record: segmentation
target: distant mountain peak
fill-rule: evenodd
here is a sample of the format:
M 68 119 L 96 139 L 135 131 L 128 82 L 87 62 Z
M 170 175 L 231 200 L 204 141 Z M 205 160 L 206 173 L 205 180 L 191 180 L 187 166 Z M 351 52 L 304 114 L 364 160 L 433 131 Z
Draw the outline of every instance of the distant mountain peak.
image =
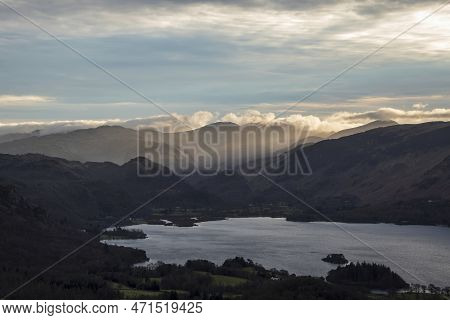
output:
M 391 120 L 376 120 L 374 121 L 369 123 L 364 126 L 372 125 L 381 124 L 397 125 L 399 124 L 395 121 Z
M 391 126 L 398 125 L 398 123 L 392 120 L 375 120 L 375 121 L 368 123 L 364 125 L 353 128 L 348 129 L 337 132 L 329 136 L 328 139 L 337 139 L 356 134 L 365 132 L 374 129 Z
M 127 130 L 133 130 L 117 125 L 103 125 L 95 128 L 91 128 L 91 130 L 110 130 L 114 129 Z M 85 130 L 83 129 L 82 129 L 80 130 Z
M 239 125 L 235 123 L 231 122 L 214 122 L 216 123 L 212 123 L 205 126 L 206 127 L 223 126 L 234 126 L 239 127 Z

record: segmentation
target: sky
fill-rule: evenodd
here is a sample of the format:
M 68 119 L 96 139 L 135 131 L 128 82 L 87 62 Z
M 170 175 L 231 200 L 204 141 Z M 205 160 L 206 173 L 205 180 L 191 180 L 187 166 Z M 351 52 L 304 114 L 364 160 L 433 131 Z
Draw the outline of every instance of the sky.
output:
M 337 74 L 441 6 L 444 1 L 422 0 L 356 0 L 352 1 L 294 0 L 271 1 L 265 0 L 211 0 L 207 1 L 143 0 L 0 0 L 0 132 L 25 131 L 41 127 L 57 130 L 62 127 L 80 128 L 115 123 L 134 123 L 171 121 L 170 117 L 137 94 L 64 46 L 61 42 L 74 48 L 141 94 L 153 100 L 168 113 L 172 113 L 195 127 L 216 121 L 231 121 L 241 124 L 258 121 L 272 121 L 281 112 Z M 450 120 L 450 4 L 350 71 L 280 117 L 284 121 L 306 123 L 318 131 L 334 131 L 377 120 L 394 120 L 401 123 Z M 32 24 L 27 18 L 57 38 L 59 42 Z

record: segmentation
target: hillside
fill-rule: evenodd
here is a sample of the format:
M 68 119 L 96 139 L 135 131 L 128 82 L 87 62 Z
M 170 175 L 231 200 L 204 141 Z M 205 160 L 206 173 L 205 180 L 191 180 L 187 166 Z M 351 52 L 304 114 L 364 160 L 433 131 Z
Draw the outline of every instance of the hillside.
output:
M 83 231 L 70 224 L 63 224 L 49 217 L 43 208 L 33 205 L 20 195 L 14 186 L 0 184 L 0 223 L 1 227 L 0 248 L 0 284 L 0 294 L 2 298 L 59 259 L 90 239 L 95 234 Z M 96 274 L 102 270 L 109 271 L 113 265 L 115 270 L 128 267 L 135 263 L 140 262 L 146 259 L 145 252 L 123 247 L 107 247 L 94 240 L 86 245 L 80 251 L 23 288 L 9 298 L 34 299 L 38 298 L 55 299 L 92 299 L 119 298 L 120 296 L 113 290 Z
M 450 123 L 437 122 L 415 125 L 405 125 L 374 129 L 367 132 L 335 140 L 323 141 L 303 149 L 311 166 L 313 174 L 309 176 L 285 176 L 276 178 L 278 183 L 327 211 L 354 211 L 381 217 L 391 218 L 399 214 L 404 221 L 425 221 L 448 224 L 450 217 L 450 171 L 448 170 L 450 153 Z M 301 154 L 298 150 L 290 155 L 291 166 Z M 264 193 L 269 196 L 275 190 L 271 188 Z
M 361 126 L 340 131 L 333 134 L 328 137 L 328 139 L 337 139 L 356 134 L 365 132 L 373 129 L 387 127 L 397 125 L 399 124 L 394 121 L 389 121 L 377 120 Z
M 291 151 L 280 162 L 281 169 L 297 164 L 303 152 L 306 156 L 312 170 L 312 175 L 292 174 L 275 175 L 270 178 L 280 185 L 336 220 L 343 221 L 388 222 L 450 225 L 450 124 L 445 122 L 434 122 L 415 125 L 399 125 L 379 128 L 343 138 L 323 141 Z M 177 181 L 179 177 L 158 175 L 146 178 L 136 176 L 137 161 L 142 168 L 143 158 L 132 160 L 121 166 L 111 163 L 77 162 L 37 155 L 14 156 L 10 155 L 0 155 L 0 182 L 15 185 L 24 197 L 48 210 L 49 213 L 63 220 L 78 221 L 104 221 L 122 215 Z M 265 206 L 286 203 L 291 207 L 290 219 L 311 220 L 324 219 L 301 204 L 291 196 L 262 177 L 228 170 L 207 176 L 198 173 L 188 178 L 152 204 L 153 207 L 162 208 L 188 207 L 193 208 L 248 208 L 249 204 Z M 262 157 L 256 164 L 257 168 L 265 164 Z
M 238 126 L 237 124 L 220 122 L 211 124 L 194 130 L 164 133 L 150 128 L 137 131 L 117 126 L 104 126 L 92 129 L 83 129 L 64 133 L 60 133 L 41 136 L 11 135 L 0 138 L 0 153 L 16 155 L 33 154 L 39 154 L 82 162 L 110 162 L 121 165 L 139 156 L 150 158 L 152 161 L 174 170 L 184 165 L 180 160 L 188 162 L 187 166 L 203 168 L 209 166 L 202 159 L 211 158 L 211 166 L 223 169 L 229 168 L 248 156 L 253 160 L 259 157 L 269 156 L 274 152 L 286 150 L 293 145 L 315 143 L 322 138 L 305 136 L 304 132 L 293 132 L 293 127 L 275 125 L 268 127 L 253 125 Z M 275 143 L 271 143 L 270 132 L 280 136 Z M 255 150 L 255 154 L 249 152 L 247 156 L 247 150 Z
M 14 141 L 5 142 L 0 144 L 0 153 L 18 155 L 32 153 L 39 154 L 71 160 L 84 162 L 88 161 L 95 162 L 103 162 L 107 161 L 119 164 L 123 164 L 136 156 L 137 144 L 136 142 L 137 132 L 131 129 L 127 129 L 117 126 L 104 126 L 93 129 L 86 129 L 78 130 L 66 133 L 60 133 L 41 136 L 34 136 Z
M 12 133 L 0 135 L 0 143 L 2 143 L 20 140 L 32 137 L 39 136 L 40 132 L 41 131 L 37 130 L 30 133 Z
M 271 177 L 275 182 L 309 203 L 340 220 L 361 221 L 380 221 L 413 223 L 433 223 L 450 224 L 450 135 L 450 123 L 436 122 L 416 125 L 400 125 L 374 129 L 363 133 L 333 140 L 327 140 L 290 152 L 281 163 L 281 167 L 298 165 L 298 161 L 303 160 L 302 151 L 306 156 L 312 170 L 312 175 L 286 174 Z M 310 211 L 291 196 L 259 175 L 242 177 L 238 174 L 209 178 L 213 186 L 195 181 L 200 190 L 221 191 L 215 194 L 223 199 L 233 198 L 238 193 L 240 205 L 251 203 L 270 204 L 285 202 L 305 212 Z M 218 189 L 217 185 L 231 185 L 230 189 Z M 308 219 L 323 219 L 316 214 L 312 216 L 308 215 Z M 260 160 L 259 167 L 264 162 Z
M 165 168 L 160 168 L 160 173 L 150 177 L 137 177 L 137 169 L 138 165 L 142 168 L 145 164 L 142 158 L 134 159 L 121 166 L 111 163 L 83 163 L 38 155 L 26 155 L 22 156 L 0 155 L 0 183 L 12 185 L 29 201 L 46 209 L 50 215 L 61 221 L 81 222 L 111 219 L 121 216 L 153 197 L 178 181 L 178 177 L 167 175 L 169 171 Z M 218 202 L 212 200 L 211 196 L 203 192 L 198 192 L 184 182 L 180 182 L 142 211 L 148 210 L 152 207 L 173 207 L 180 206 L 185 207 L 208 206 Z

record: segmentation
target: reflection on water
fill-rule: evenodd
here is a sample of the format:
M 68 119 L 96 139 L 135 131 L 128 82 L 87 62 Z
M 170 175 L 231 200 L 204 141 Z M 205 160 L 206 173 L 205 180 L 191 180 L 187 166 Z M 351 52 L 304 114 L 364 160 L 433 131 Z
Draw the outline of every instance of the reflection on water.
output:
M 324 276 L 333 266 L 320 260 L 330 253 L 342 253 L 351 261 L 369 261 L 388 265 L 408 281 L 414 283 L 419 282 L 395 265 L 331 223 L 317 222 L 312 223 L 290 222 L 284 219 L 266 218 L 241 218 L 201 223 L 198 227 L 184 228 L 155 225 L 142 225 L 130 227 L 141 229 L 148 235 L 148 239 L 124 240 L 113 240 L 105 242 L 145 250 L 151 262 L 162 261 L 169 263 L 183 263 L 189 259 L 206 259 L 220 264 L 227 258 L 238 256 L 249 258 L 269 268 L 273 267 L 290 271 L 299 275 L 307 275 Z M 419 226 L 401 226 L 386 224 L 338 224 L 399 265 L 426 282 L 441 286 L 450 286 L 450 229 L 445 227 Z

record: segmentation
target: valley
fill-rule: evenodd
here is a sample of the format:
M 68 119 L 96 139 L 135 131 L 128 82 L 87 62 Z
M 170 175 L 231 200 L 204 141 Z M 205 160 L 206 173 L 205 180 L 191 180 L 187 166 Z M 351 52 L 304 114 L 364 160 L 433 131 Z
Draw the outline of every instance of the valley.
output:
M 315 226 L 326 226 L 329 221 L 342 223 L 354 233 L 361 232 L 375 244 L 384 236 L 386 252 L 402 239 L 404 230 L 415 230 L 417 237 L 413 240 L 407 235 L 404 246 L 388 253 L 394 259 L 405 259 L 401 264 L 410 266 L 418 263 L 417 257 L 401 257 L 410 243 L 417 249 L 427 242 L 436 244 L 448 235 L 450 204 L 449 166 L 450 152 L 450 124 L 442 122 L 414 125 L 394 125 L 375 129 L 336 139 L 325 140 L 295 148 L 283 154 L 281 166 L 291 166 L 304 152 L 312 170 L 312 175 L 279 174 L 266 179 L 263 159 L 254 159 L 256 174 L 243 174 L 239 167 L 207 176 L 200 170 L 185 176 L 176 175 L 168 168 L 141 157 L 134 158 L 120 165 L 110 162 L 73 161 L 36 153 L 0 154 L 0 218 L 2 230 L 1 242 L 2 294 L 6 294 L 35 274 L 39 276 L 26 289 L 12 292 L 11 297 L 20 298 L 40 296 L 50 298 L 77 298 L 81 297 L 110 298 L 162 297 L 209 298 L 276 298 L 270 295 L 260 295 L 254 289 L 256 284 L 270 290 L 280 290 L 279 296 L 292 285 L 311 292 L 301 298 L 376 298 L 363 286 L 349 292 L 347 284 L 333 284 L 333 289 L 321 279 L 331 270 L 321 259 L 328 254 L 342 251 L 354 262 L 380 263 L 390 267 L 410 284 L 417 283 L 401 270 L 385 261 L 355 249 L 355 243 L 336 242 L 344 233 L 338 230 L 318 230 L 323 242 L 327 236 L 334 235 L 335 248 L 328 242 L 319 250 L 317 239 L 308 244 L 300 231 L 279 242 L 264 243 L 270 236 L 272 228 L 257 221 L 283 221 L 293 230 Z M 440 268 L 448 262 L 433 261 L 435 255 L 444 255 L 449 249 L 425 248 L 421 260 L 426 263 L 415 270 L 427 280 L 417 288 L 409 287 L 407 296 L 391 293 L 390 298 L 426 298 L 431 291 L 422 287 L 434 283 L 445 289 L 448 273 Z M 225 271 L 219 267 L 223 261 L 239 255 L 261 263 L 261 274 L 255 278 L 243 276 L 241 270 Z M 199 246 L 185 248 L 183 256 L 179 250 L 189 237 L 189 233 L 209 229 L 203 226 L 214 226 L 215 231 L 199 241 Z M 196 258 L 212 260 L 214 273 L 183 269 L 185 262 Z M 148 260 L 163 260 L 161 275 L 135 266 Z M 212 252 L 220 252 L 220 233 L 231 247 L 220 256 L 211 256 L 200 244 L 212 243 Z M 40 276 L 39 271 L 70 252 L 63 263 L 47 274 Z M 294 248 L 305 246 L 311 251 L 286 252 L 288 242 L 294 244 Z M 269 274 L 288 278 L 276 284 L 266 280 Z M 259 227 L 263 232 L 263 239 L 240 238 L 249 233 L 258 234 Z M 441 236 L 429 240 L 427 228 L 437 228 Z M 178 248 L 168 248 L 168 244 L 174 244 L 178 233 L 184 235 Z M 285 252 L 275 260 L 265 260 L 269 252 Z M 163 274 L 169 277 L 160 284 L 138 277 L 164 278 Z M 191 287 L 169 285 L 172 277 Z M 157 256 L 163 250 L 179 252 L 171 256 Z M 278 224 L 273 230 L 275 236 L 285 227 Z M 218 230 L 229 222 L 237 223 L 228 229 Z M 118 223 L 119 229 L 108 231 L 103 230 Z M 197 290 L 192 281 L 206 284 Z M 232 290 L 223 290 L 228 282 L 233 283 Z M 446 291 L 432 290 L 442 298 Z M 242 251 L 241 243 L 253 244 Z M 302 276 L 289 276 L 294 271 Z M 82 132 L 82 136 L 89 135 L 91 131 Z M 150 233 L 140 231 L 149 227 Z M 159 232 L 160 242 L 154 240 Z M 441 271 L 427 271 L 435 267 Z M 418 236 L 423 230 L 425 238 Z M 143 176 L 136 172 L 149 173 Z

